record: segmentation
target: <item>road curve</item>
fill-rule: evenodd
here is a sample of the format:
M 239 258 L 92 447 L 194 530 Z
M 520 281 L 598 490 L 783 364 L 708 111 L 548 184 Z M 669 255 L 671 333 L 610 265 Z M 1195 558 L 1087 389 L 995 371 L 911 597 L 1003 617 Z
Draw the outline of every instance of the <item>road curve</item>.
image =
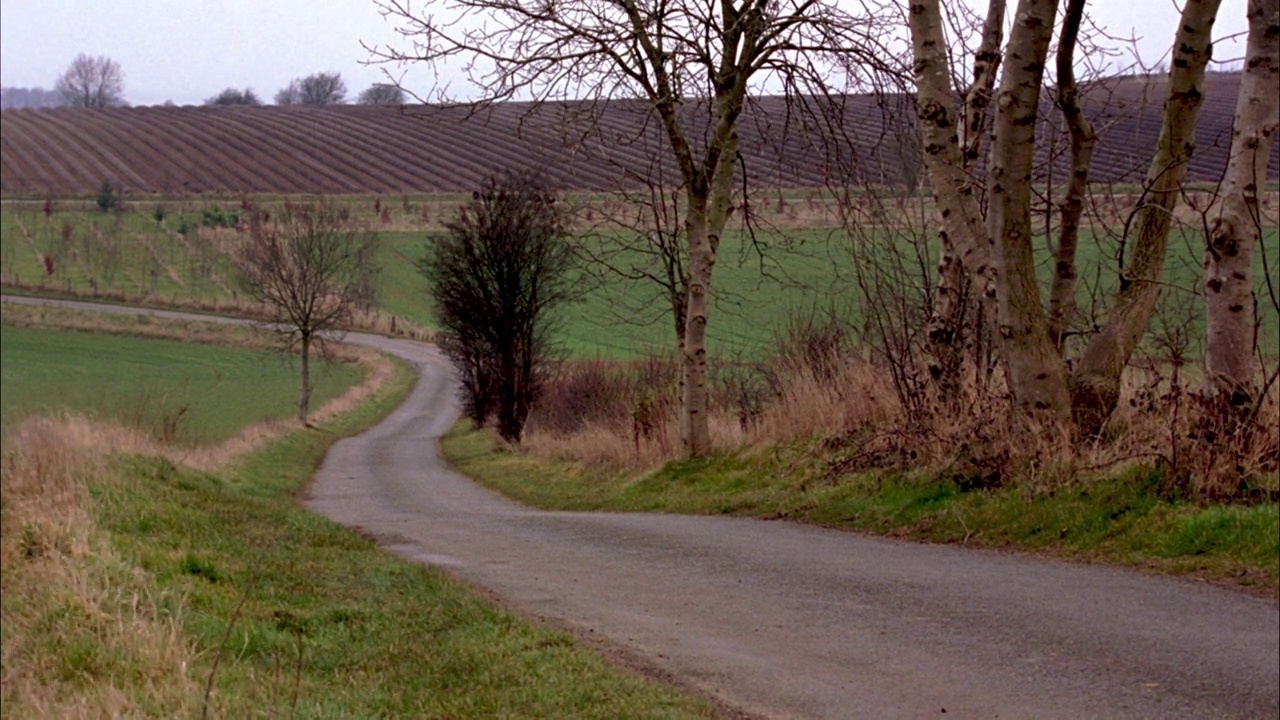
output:
M 1049 561 L 996 552 L 909 543 L 787 523 L 716 517 L 546 512 L 524 508 L 470 482 L 440 461 L 437 442 L 457 416 L 453 381 L 446 361 L 430 345 L 352 333 L 347 340 L 401 356 L 416 366 L 420 377 L 409 399 L 378 426 L 333 446 L 304 501 L 309 508 L 369 534 L 393 552 L 441 567 L 519 609 L 597 638 L 745 713 L 768 717 L 825 718 L 908 718 L 939 716 L 971 718 L 1274 718 L 1280 715 L 1280 609 L 1275 602 L 1204 584 L 1114 568 Z

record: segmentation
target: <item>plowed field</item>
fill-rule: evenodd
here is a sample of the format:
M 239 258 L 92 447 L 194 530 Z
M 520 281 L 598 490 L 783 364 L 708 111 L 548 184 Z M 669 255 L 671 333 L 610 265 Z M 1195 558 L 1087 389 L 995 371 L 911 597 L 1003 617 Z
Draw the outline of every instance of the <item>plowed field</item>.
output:
M 565 190 L 609 190 L 670 169 L 660 131 L 641 103 L 630 101 L 544 104 L 504 103 L 479 111 L 428 106 L 236 107 L 145 107 L 102 110 L 73 108 L 3 111 L 0 127 L 0 192 L 12 196 L 79 195 L 93 193 L 105 180 L 128 193 L 313 193 L 342 194 L 459 192 L 473 190 L 487 173 L 530 166 L 544 170 L 552 183 Z M 839 153 L 828 152 L 816 139 L 815 105 L 798 110 L 776 97 L 756 98 L 747 108 L 742 126 L 743 165 L 755 183 L 778 188 L 819 187 L 851 170 L 861 182 L 908 182 L 919 175 L 911 98 L 900 96 L 845 96 L 840 109 L 825 114 L 838 119 Z M 1099 182 L 1139 182 L 1160 128 L 1162 82 L 1128 77 L 1091 86 L 1084 101 L 1101 135 L 1092 177 Z M 1214 183 L 1225 165 L 1239 78 L 1234 74 L 1210 76 L 1190 180 Z M 1067 147 L 1049 119 L 1041 158 L 1059 157 Z M 689 127 L 705 127 L 705 114 L 690 106 L 685 115 Z M 1042 163 L 1043 175 L 1066 176 L 1061 163 Z M 1272 178 L 1280 164 L 1273 146 Z

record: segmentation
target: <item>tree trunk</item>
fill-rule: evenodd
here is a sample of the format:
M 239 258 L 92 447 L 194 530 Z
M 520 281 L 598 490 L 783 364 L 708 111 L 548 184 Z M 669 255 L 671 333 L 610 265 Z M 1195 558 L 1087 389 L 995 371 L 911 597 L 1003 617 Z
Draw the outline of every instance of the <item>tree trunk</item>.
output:
M 1078 101 L 1078 89 L 1073 67 L 1076 46 L 1086 0 L 1069 0 L 1060 37 L 1057 59 L 1058 89 L 1058 103 L 1070 133 L 1072 169 L 1066 196 L 1061 207 L 1061 230 L 1055 254 L 1054 276 L 1050 291 L 1049 310 L 1049 334 L 1059 353 L 1063 353 L 1066 330 L 1076 311 L 1075 293 L 1077 276 L 1075 259 L 1081 219 L 1088 190 L 1088 178 L 1097 137 L 1092 125 L 1083 113 Z
M 297 417 L 300 423 L 306 425 L 308 416 L 311 391 L 310 371 L 309 366 L 311 338 L 307 335 L 303 335 L 301 342 L 301 371 L 300 392 Z
M 706 194 L 690 189 L 687 215 L 689 274 L 685 328 L 681 352 L 680 387 L 681 391 L 680 428 L 682 456 L 688 458 L 703 456 L 710 451 L 708 390 L 706 384 L 706 331 L 709 309 L 711 275 L 717 256 L 709 241 Z
M 1194 147 L 1194 133 L 1200 111 L 1205 68 L 1211 56 L 1211 32 L 1221 0 L 1187 0 L 1175 39 L 1162 129 L 1156 154 L 1149 168 L 1144 195 L 1139 203 L 1131 226 L 1136 228 L 1129 261 L 1123 272 L 1115 304 L 1103 325 L 1103 330 L 1092 338 L 1073 374 L 1071 392 L 1072 409 L 1078 429 L 1085 436 L 1096 436 L 1118 403 L 1121 377 L 1131 355 L 1145 332 L 1158 299 L 1172 215 Z
M 990 238 L 986 233 L 960 146 L 959 121 L 956 116 L 940 10 L 938 0 L 918 0 L 911 5 L 908 15 L 913 45 L 917 91 L 917 111 L 921 129 L 925 165 L 934 194 L 941 244 L 934 302 L 926 333 L 930 356 L 930 374 L 946 386 L 958 370 L 963 350 L 957 346 L 968 288 L 978 286 L 989 317 L 993 314 L 994 270 L 991 264 Z M 990 72 L 978 73 L 970 93 L 975 99 L 983 97 L 974 91 L 985 81 L 988 95 L 999 57 L 999 33 L 984 35 L 983 47 L 994 41 L 994 57 L 979 50 Z M 982 128 L 977 109 L 981 102 L 968 103 L 968 122 Z M 997 14 L 1003 19 L 1003 0 L 993 0 L 987 21 Z
M 1014 17 L 997 104 L 989 176 L 988 226 L 995 241 L 995 262 L 997 269 L 997 324 L 1000 349 L 1018 420 L 1025 429 L 1043 429 L 1065 438 L 1070 428 L 1070 398 L 1061 359 L 1049 338 L 1045 314 L 1036 277 L 1032 247 L 1031 206 L 1031 182 L 1038 101 L 1047 50 L 1053 31 L 1057 6 L 1056 0 L 1021 0 Z
M 745 79 L 740 78 L 716 98 L 716 123 L 703 166 L 688 185 L 687 196 L 688 203 L 687 220 L 689 263 L 688 301 L 682 350 L 680 427 L 683 458 L 705 457 L 711 450 L 709 427 L 709 396 L 706 384 L 706 331 L 710 301 L 711 276 L 717 257 L 718 247 L 730 214 L 739 141 L 737 121 L 742 109 L 746 90 Z
M 1248 408 L 1255 401 L 1257 390 L 1252 363 L 1256 343 L 1253 256 L 1262 231 L 1257 194 L 1265 181 L 1270 152 L 1280 120 L 1280 0 L 1250 0 L 1248 7 L 1249 30 L 1245 67 L 1237 101 L 1231 151 L 1221 188 L 1221 202 L 1209 228 L 1205 260 L 1205 290 L 1207 311 L 1206 396 L 1224 408 Z
M 965 170 L 970 173 L 980 158 L 985 138 L 991 98 L 1001 60 L 1001 48 L 1006 0 L 990 0 L 987 14 L 984 23 L 982 40 L 974 56 L 973 82 L 965 94 L 962 144 Z

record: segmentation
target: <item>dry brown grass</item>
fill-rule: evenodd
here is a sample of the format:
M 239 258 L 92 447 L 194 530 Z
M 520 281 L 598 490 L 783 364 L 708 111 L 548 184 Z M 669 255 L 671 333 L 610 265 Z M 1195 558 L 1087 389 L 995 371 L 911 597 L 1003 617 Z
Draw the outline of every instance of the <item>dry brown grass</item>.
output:
M 115 555 L 94 525 L 85 479 L 112 471 L 100 449 L 130 438 L 128 432 L 101 434 L 100 429 L 71 419 L 32 418 L 17 426 L 6 441 L 2 457 L 3 481 L 0 485 L 0 561 L 2 565 L 4 640 L 0 658 L 4 716 L 18 718 L 72 718 L 189 716 L 199 699 L 199 683 L 192 670 L 196 657 L 193 645 L 184 635 L 170 609 L 179 604 L 159 595 L 145 572 L 128 566 Z
M 719 392 L 710 417 L 714 448 L 734 452 L 800 441 L 811 443 L 835 474 L 873 469 L 928 470 L 969 487 L 992 487 L 1013 483 L 1044 491 L 1101 474 L 1115 474 L 1136 466 L 1160 466 L 1169 494 L 1199 501 L 1268 501 L 1280 494 L 1277 478 L 1280 450 L 1280 387 L 1273 385 L 1249 424 L 1216 416 L 1200 399 L 1198 371 L 1157 362 L 1128 372 L 1121 401 L 1102 439 L 1069 445 L 1013 425 L 1007 394 L 998 375 L 977 387 L 973 374 L 946 398 L 924 397 L 924 413 L 905 413 L 887 369 L 866 360 L 861 353 L 844 351 L 837 357 L 823 357 L 815 364 L 791 358 L 772 363 L 762 406 L 749 413 L 724 389 Z M 679 441 L 672 393 L 639 390 L 633 368 L 595 361 L 557 376 L 531 416 L 523 450 L 534 455 L 613 469 L 651 469 L 678 455 Z M 571 412 L 584 413 L 582 423 L 566 422 Z M 571 403 L 568 408 L 547 409 L 547 403 Z M 582 408 L 583 398 L 604 398 Z

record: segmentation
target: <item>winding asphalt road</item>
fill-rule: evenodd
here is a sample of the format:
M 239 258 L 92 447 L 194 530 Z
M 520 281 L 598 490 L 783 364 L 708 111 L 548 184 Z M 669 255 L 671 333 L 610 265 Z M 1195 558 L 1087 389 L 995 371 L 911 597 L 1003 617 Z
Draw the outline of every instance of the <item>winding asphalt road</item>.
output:
M 420 377 L 407 402 L 370 431 L 334 445 L 305 500 L 307 507 L 372 536 L 393 552 L 441 567 L 526 613 L 553 621 L 717 699 L 723 706 L 753 716 L 810 718 L 910 718 L 940 716 L 968 718 L 1275 718 L 1280 715 L 1280 610 L 1276 602 L 1213 586 L 1119 569 L 1046 561 L 1003 553 L 893 541 L 787 523 L 716 517 L 545 512 L 517 506 L 450 470 L 438 457 L 437 441 L 458 416 L 449 364 L 430 345 L 353 333 L 347 340 L 401 356 L 415 365 Z

